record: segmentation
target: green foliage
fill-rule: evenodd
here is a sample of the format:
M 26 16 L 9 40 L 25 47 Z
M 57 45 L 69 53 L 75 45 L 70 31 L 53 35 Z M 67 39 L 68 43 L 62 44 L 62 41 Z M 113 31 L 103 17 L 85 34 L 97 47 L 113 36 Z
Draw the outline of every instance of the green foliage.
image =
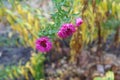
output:
M 32 74 L 32 75 L 34 78 L 36 80 L 44 79 L 45 78 L 44 71 L 44 62 L 45 58 L 43 54 L 39 53 L 40 54 L 34 54 L 32 58 L 31 56 L 31 60 L 30 63 L 32 64 L 30 64 L 33 70 L 33 72 L 30 68 L 30 66 L 26 65 L 29 69 Z
M 54 10 L 56 11 L 52 12 L 51 16 L 52 20 L 51 21 L 47 21 L 49 22 L 45 24 L 47 25 L 44 26 L 46 26 L 43 30 L 39 32 L 39 36 L 49 36 L 49 37 L 54 39 L 56 35 L 56 34 L 58 31 L 60 27 L 63 23 L 67 23 L 72 21 L 73 17 L 73 14 L 71 14 L 73 7 L 72 9 L 73 3 L 75 1 L 71 0 L 52 0 L 54 4 Z
M 1 68 L 0 71 L 0 80 L 6 80 L 10 79 L 14 80 L 16 78 L 22 77 L 21 76 L 20 77 L 21 73 L 20 67 L 15 66 L 9 67 L 9 66 L 5 68 Z
M 118 27 L 120 24 L 120 20 L 110 19 L 105 22 L 103 24 L 104 29 L 111 30 L 115 31 Z
M 52 18 L 55 24 L 53 25 L 56 27 L 62 26 L 61 25 L 62 23 L 71 22 L 72 18 L 72 15 L 70 14 L 72 10 L 73 6 L 73 0 L 53 0 L 55 7 L 55 12 L 56 13 L 52 14 Z
M 32 76 L 35 80 L 45 79 L 43 78 L 45 78 L 44 75 L 44 62 L 45 58 L 43 54 L 39 54 L 33 53 L 32 57 L 31 57 L 30 61 L 27 62 L 25 66 L 20 65 L 18 66 L 12 66 L 10 67 L 8 66 L 5 68 L 2 67 L 0 70 L 0 80 L 4 80 L 5 78 L 5 80 L 12 79 L 10 80 L 21 79 L 30 80 L 31 74 Z
M 95 77 L 94 80 L 102 80 L 102 78 L 100 77 Z
M 105 76 L 101 77 L 95 77 L 94 80 L 114 80 L 114 73 L 111 71 L 107 71 L 109 72 L 106 72 Z

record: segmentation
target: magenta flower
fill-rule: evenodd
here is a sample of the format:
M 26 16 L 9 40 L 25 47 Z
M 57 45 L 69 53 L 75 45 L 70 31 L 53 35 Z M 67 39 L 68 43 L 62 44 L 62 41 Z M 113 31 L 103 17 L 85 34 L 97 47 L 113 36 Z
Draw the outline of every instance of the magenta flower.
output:
M 67 24 L 63 24 L 58 32 L 59 33 L 57 33 L 60 38 L 67 38 L 67 37 L 72 35 L 76 30 L 73 24 L 71 23 L 65 23 Z
M 84 21 L 80 18 L 77 18 L 76 21 L 76 26 L 79 27 L 83 22 Z
M 51 43 L 48 37 L 42 37 L 36 40 L 36 49 L 41 52 L 47 52 L 51 50 L 52 46 L 52 41 Z

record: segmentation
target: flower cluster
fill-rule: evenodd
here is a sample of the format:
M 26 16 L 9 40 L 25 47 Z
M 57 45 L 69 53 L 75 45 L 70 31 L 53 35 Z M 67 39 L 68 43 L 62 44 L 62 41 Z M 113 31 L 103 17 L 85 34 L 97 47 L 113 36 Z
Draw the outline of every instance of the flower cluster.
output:
M 71 23 L 66 23 L 65 25 L 64 23 L 58 32 L 58 36 L 62 38 L 66 38 L 71 35 L 76 31 L 74 25 Z
M 36 40 L 36 49 L 41 52 L 47 52 L 51 50 L 52 46 L 52 41 L 51 43 L 48 37 L 42 37 Z
M 80 18 L 77 18 L 76 21 L 76 25 L 74 26 L 72 23 L 67 23 L 63 24 L 58 32 L 59 33 L 57 33 L 60 38 L 67 38 L 67 37 L 72 35 L 76 30 L 75 27 L 76 26 L 77 27 L 79 27 L 83 22 L 84 21 Z
M 80 18 L 77 18 L 76 20 L 76 24 L 74 25 L 71 23 L 67 23 L 63 24 L 58 32 L 59 33 L 57 33 L 60 38 L 66 38 L 70 36 L 75 32 L 77 27 L 79 27 L 83 22 L 84 21 Z M 36 49 L 41 52 L 46 52 L 50 51 L 52 47 L 52 43 L 48 37 L 42 37 L 36 40 Z M 76 28 L 75 27 L 76 25 Z

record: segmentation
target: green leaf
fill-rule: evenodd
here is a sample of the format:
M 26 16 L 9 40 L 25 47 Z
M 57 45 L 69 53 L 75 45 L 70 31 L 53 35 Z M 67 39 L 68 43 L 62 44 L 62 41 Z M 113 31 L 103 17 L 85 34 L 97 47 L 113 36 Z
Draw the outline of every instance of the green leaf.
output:
M 12 6 L 14 9 L 15 7 L 15 0 L 8 0 Z
M 106 74 L 106 76 L 107 80 L 114 80 L 114 73 L 112 71 L 108 71 Z
M 100 77 L 95 77 L 94 80 L 102 80 L 102 78 Z

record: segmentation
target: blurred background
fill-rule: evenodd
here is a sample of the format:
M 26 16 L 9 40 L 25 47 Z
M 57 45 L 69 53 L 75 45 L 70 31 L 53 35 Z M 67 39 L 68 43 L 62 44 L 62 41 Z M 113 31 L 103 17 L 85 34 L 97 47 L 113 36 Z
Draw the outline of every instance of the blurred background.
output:
M 0 80 L 110 80 L 120 80 L 120 0 L 0 0 Z M 63 23 L 75 23 L 75 19 L 79 17 L 83 18 L 83 24 L 76 31 L 73 35 L 66 39 L 60 39 L 57 35 L 58 30 Z M 35 48 L 35 40 L 42 36 L 48 36 L 53 43 L 53 47 L 51 51 L 45 54 L 38 52 Z

